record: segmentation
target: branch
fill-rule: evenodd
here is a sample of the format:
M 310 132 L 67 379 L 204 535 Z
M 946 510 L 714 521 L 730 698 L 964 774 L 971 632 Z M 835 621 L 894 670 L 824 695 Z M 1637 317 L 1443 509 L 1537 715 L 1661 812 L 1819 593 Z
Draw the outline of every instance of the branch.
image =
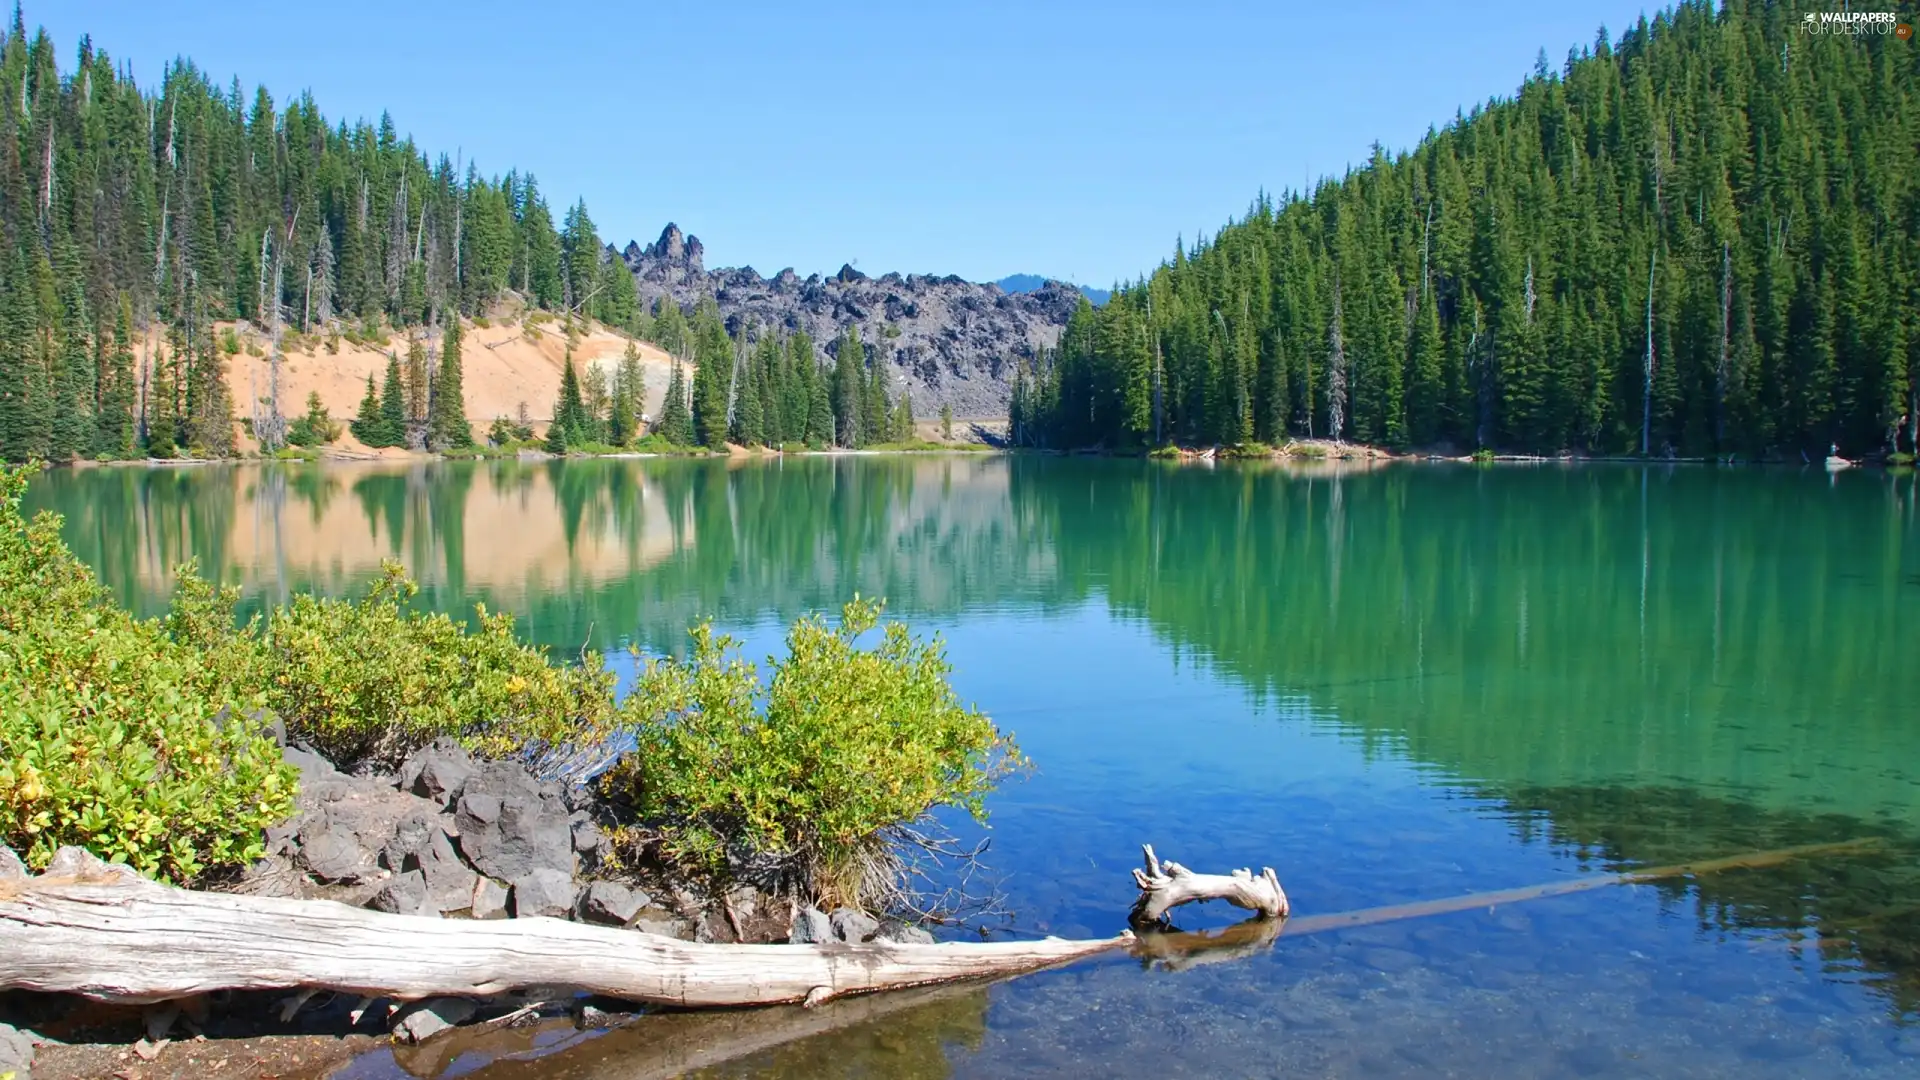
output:
M 1255 877 L 1249 869 L 1238 869 L 1227 875 L 1197 874 L 1175 862 L 1158 860 L 1151 845 L 1143 845 L 1145 869 L 1134 868 L 1133 876 L 1141 892 L 1130 914 L 1130 920 L 1137 924 L 1158 922 L 1170 909 L 1188 903 L 1222 899 L 1235 906 L 1255 911 L 1268 918 L 1285 918 L 1289 911 L 1289 902 L 1271 867 L 1264 868 L 1261 876 Z

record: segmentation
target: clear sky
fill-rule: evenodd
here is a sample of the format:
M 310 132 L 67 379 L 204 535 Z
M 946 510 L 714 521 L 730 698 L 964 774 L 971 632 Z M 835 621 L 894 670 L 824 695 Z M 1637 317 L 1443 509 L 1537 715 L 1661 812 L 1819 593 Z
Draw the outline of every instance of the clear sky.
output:
M 1614 38 L 1648 6 L 1628 0 L 1482 0 L 1475 2 L 1120 0 L 1015 0 L 765 3 L 544 0 L 335 0 L 314 4 L 229 0 L 28 0 L 26 23 L 46 25 L 67 61 L 83 31 L 150 85 L 170 58 L 190 56 L 218 80 L 266 85 L 277 102 L 308 89 L 330 119 L 376 117 L 383 109 L 430 154 L 459 150 L 487 171 L 532 170 L 556 212 L 582 194 L 604 239 L 650 241 L 670 219 L 704 241 L 708 264 L 829 273 L 851 259 L 865 272 L 955 273 L 978 281 L 1026 271 L 1102 286 L 1148 269 L 1187 239 L 1243 212 L 1261 187 L 1278 193 L 1365 159 L 1372 142 L 1403 149 L 1464 106 L 1515 90 L 1543 47 L 1555 67 L 1603 23 Z

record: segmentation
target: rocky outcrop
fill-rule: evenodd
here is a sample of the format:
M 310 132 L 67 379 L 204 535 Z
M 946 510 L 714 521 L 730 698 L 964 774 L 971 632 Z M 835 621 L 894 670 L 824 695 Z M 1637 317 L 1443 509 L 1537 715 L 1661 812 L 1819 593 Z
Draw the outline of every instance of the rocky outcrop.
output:
M 1029 292 L 1007 293 L 995 284 L 977 284 L 951 276 L 885 274 L 875 279 L 846 264 L 835 275 L 801 278 L 790 268 L 764 279 L 751 267 L 705 270 L 702 244 L 670 223 L 656 242 L 643 246 L 631 241 L 620 255 L 636 276 L 641 298 L 649 307 L 664 296 L 690 310 L 703 297 L 713 297 L 732 332 L 744 325 L 775 333 L 807 332 L 825 354 L 845 327 L 856 326 L 869 349 L 877 349 L 891 366 L 893 388 L 907 388 L 917 417 L 932 418 L 949 405 L 957 416 L 982 418 L 1005 416 L 1016 363 L 1031 360 L 1040 348 L 1053 346 L 1082 296 L 1073 286 L 1051 281 Z
M 441 742 L 415 753 L 394 775 L 348 776 L 314 753 L 290 746 L 284 756 L 302 772 L 297 815 L 267 833 L 268 854 L 242 877 L 241 890 L 261 894 L 336 900 L 392 913 L 491 919 L 541 916 L 622 926 L 691 940 L 765 942 L 784 940 L 789 932 L 787 904 L 743 886 L 713 897 L 684 882 L 641 883 L 602 876 L 608 842 L 584 796 L 538 778 L 516 762 L 477 761 L 455 745 Z M 0 877 L 8 873 L 10 853 L 0 848 Z

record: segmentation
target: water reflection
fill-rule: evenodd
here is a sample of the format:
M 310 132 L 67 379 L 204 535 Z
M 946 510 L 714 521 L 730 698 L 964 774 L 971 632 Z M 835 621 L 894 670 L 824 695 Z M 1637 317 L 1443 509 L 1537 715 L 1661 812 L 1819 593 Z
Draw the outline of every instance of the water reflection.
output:
M 304 588 L 347 592 L 390 557 L 412 565 L 433 606 L 509 608 L 537 641 L 676 648 L 694 617 L 761 630 L 858 592 L 888 597 L 896 614 L 946 630 L 961 658 L 961 690 L 1044 746 L 1041 775 L 998 800 L 1004 868 L 1033 920 L 1101 932 L 1125 904 L 1124 881 L 1089 858 L 1178 832 L 1188 863 L 1288 857 L 1288 890 L 1312 912 L 1532 883 L 1551 873 L 1661 864 L 1872 835 L 1890 841 L 1879 856 L 1802 862 L 1404 927 L 1256 944 L 1235 964 L 1103 964 L 961 998 L 901 999 L 900 1012 L 791 1036 L 726 1066 L 645 1041 L 708 1024 L 781 1025 L 785 1020 L 656 1017 L 525 1070 L 540 1075 L 708 1067 L 723 1075 L 1010 1075 L 1086 1061 L 1112 1076 L 1194 1071 L 1134 1030 L 1153 1024 L 1203 1040 L 1216 1074 L 1246 1074 L 1245 1053 L 1323 1073 L 1422 1071 L 1410 1056 L 1450 1047 L 1430 1070 L 1633 1073 L 1594 1047 L 1639 1039 L 1655 1072 L 1694 1067 L 1717 1031 L 1766 1031 L 1701 1071 L 1868 1072 L 1899 1060 L 1886 1018 L 1920 1019 L 1920 694 L 1909 625 L 1920 598 L 1920 528 L 1914 475 L 1618 468 L 1315 470 L 1017 458 L 846 458 L 759 462 L 605 461 L 61 472 L 36 481 L 29 502 L 65 511 L 69 540 L 127 600 L 151 610 L 165 601 L 172 565 L 192 555 L 262 599 Z M 1488 995 L 1518 995 L 1532 1012 L 1517 1021 Z M 1794 1039 L 1828 1057 L 1787 1057 Z M 1383 791 L 1398 769 L 1414 789 Z

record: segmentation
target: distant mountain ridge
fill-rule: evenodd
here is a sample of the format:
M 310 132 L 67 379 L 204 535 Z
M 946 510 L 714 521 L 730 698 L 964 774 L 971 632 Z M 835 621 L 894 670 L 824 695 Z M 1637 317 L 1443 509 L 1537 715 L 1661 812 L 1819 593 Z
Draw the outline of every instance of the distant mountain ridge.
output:
M 992 282 L 1008 293 L 1021 293 L 1034 291 L 1054 280 L 1037 275 L 1017 272 Z M 1096 306 L 1102 306 L 1108 302 L 1112 290 L 1092 288 L 1087 286 L 1073 286 Z
M 916 416 L 930 418 L 949 406 L 959 418 L 993 418 L 1007 415 L 1016 364 L 1032 364 L 1042 349 L 1052 349 L 1081 297 L 1072 285 L 1047 280 L 1019 292 L 948 276 L 886 274 L 873 278 L 845 264 L 835 275 L 799 277 L 790 267 L 767 279 L 750 267 L 705 269 L 703 243 L 670 222 L 652 245 L 630 242 L 617 254 L 635 277 L 640 301 L 647 309 L 664 296 L 687 308 L 708 296 L 714 299 L 731 334 L 753 325 L 782 335 L 804 330 L 824 355 L 847 327 L 857 327 L 867 348 L 891 364 L 890 385 L 907 390 Z

